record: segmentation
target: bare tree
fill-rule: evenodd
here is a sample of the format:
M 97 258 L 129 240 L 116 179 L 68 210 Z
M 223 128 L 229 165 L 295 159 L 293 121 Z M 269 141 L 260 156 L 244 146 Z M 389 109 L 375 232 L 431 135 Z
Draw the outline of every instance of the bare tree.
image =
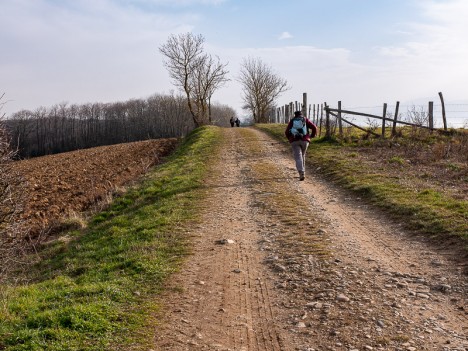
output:
M 188 107 L 192 115 L 193 120 L 196 126 L 201 125 L 200 117 L 195 112 L 192 99 L 192 87 L 190 83 L 190 80 L 194 73 L 195 66 L 194 63 L 203 53 L 203 49 L 204 37 L 200 35 L 196 36 L 190 33 L 185 33 L 187 34 L 172 35 L 168 38 L 167 42 L 159 48 L 160 52 L 166 57 L 164 64 L 168 71 L 175 85 L 185 91 Z
M 1 101 L 4 95 L 3 93 L 0 97 L 0 283 L 3 278 L 5 273 L 14 263 L 17 250 L 21 248 L 21 222 L 11 220 L 21 209 L 21 205 L 25 200 L 20 189 L 13 190 L 15 184 L 21 184 L 19 175 L 12 171 L 10 166 L 13 158 L 16 153 L 10 148 L 10 140 L 6 125 L 3 120 L 5 114 L 2 113 L 3 102 Z
M 11 195 L 11 171 L 9 166 L 14 154 L 10 147 L 10 143 L 6 128 L 2 121 L 0 119 L 0 229 L 3 229 L 8 223 L 9 218 L 14 211 L 15 206 L 14 200 Z
M 260 58 L 246 58 L 241 65 L 240 75 L 238 79 L 243 88 L 243 97 L 244 103 L 243 108 L 251 112 L 256 123 L 263 123 L 268 122 L 268 116 L 269 112 L 274 106 L 274 102 L 279 95 L 289 89 L 286 80 L 274 73 L 271 67 L 262 62 Z
M 4 98 L 5 94 L 6 93 L 2 93 L 0 96 L 0 120 L 4 118 L 6 114 L 2 113 L 2 109 L 5 104 L 5 102 L 1 100 Z
M 186 34 L 171 35 L 166 42 L 159 49 L 166 59 L 164 63 L 175 85 L 180 88 L 185 92 L 187 100 L 187 104 L 193 120 L 196 126 L 211 123 L 211 118 L 210 103 L 213 93 L 228 80 L 226 76 L 228 72 L 226 69 L 227 64 L 222 64 L 218 57 L 215 61 L 211 55 L 205 54 L 203 49 L 204 37 L 201 35 L 195 35 L 191 33 L 184 33 Z
M 228 71 L 226 69 L 227 64 L 222 64 L 217 56 L 216 60 L 210 55 L 205 54 L 198 59 L 195 64 L 194 76 L 191 82 L 193 89 L 193 95 L 196 106 L 201 116 L 204 116 L 204 119 L 208 118 L 208 124 L 212 123 L 211 99 L 215 91 L 228 81 L 227 75 Z

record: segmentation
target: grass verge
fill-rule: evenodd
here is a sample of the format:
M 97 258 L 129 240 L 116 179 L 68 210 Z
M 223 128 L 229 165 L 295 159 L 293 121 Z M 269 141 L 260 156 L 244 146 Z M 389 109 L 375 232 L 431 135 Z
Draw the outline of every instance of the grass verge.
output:
M 3 284 L 0 288 L 0 350 L 61 350 L 146 350 L 150 347 L 152 334 L 147 331 L 158 321 L 152 320 L 159 307 L 155 301 L 165 279 L 178 268 L 181 261 L 189 251 L 187 232 L 184 228 L 198 218 L 196 202 L 204 195 L 200 189 L 207 170 L 207 158 L 213 154 L 212 149 L 220 140 L 220 130 L 214 127 L 204 127 L 194 131 L 165 163 L 149 173 L 144 182 L 113 202 L 107 210 L 95 215 L 87 229 L 67 232 L 67 240 L 58 240 L 43 249 L 40 253 L 42 260 L 31 270 L 28 285 Z
M 363 150 L 344 147 L 336 142 L 329 142 L 322 138 L 313 140 L 308 152 L 308 160 L 326 176 L 341 184 L 368 199 L 392 215 L 406 227 L 442 241 L 446 241 L 452 238 L 462 239 L 465 252 L 468 252 L 468 202 L 449 196 L 432 188 L 418 189 L 411 187 L 411 179 L 407 179 L 403 185 L 396 177 L 389 177 L 385 171 L 385 167 L 376 167 L 370 164 L 363 163 L 362 159 L 356 162 L 357 153 Z M 287 144 L 284 134 L 285 125 L 273 124 L 261 124 L 256 127 Z

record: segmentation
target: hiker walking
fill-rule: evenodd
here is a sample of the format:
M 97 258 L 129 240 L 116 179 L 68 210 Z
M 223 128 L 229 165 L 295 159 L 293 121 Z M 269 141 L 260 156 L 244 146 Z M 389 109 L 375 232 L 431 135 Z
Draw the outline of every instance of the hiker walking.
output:
M 305 178 L 305 156 L 311 138 L 315 137 L 317 134 L 317 128 L 310 120 L 303 116 L 301 111 L 296 111 L 294 114 L 294 118 L 289 122 L 285 132 L 285 134 L 291 144 L 297 170 L 299 174 L 299 178 L 302 182 Z
M 235 123 L 237 127 L 240 127 L 240 122 L 239 118 L 236 118 Z
M 230 120 L 231 127 L 234 127 L 235 122 L 234 117 L 231 117 Z

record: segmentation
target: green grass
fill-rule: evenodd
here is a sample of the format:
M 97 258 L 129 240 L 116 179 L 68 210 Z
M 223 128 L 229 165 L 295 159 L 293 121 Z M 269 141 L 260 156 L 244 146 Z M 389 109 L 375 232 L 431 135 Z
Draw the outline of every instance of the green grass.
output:
M 396 164 L 403 165 L 405 164 L 405 160 L 399 156 L 395 156 L 391 157 L 388 161 L 390 163 Z
M 161 291 L 164 280 L 179 267 L 180 263 L 189 252 L 187 228 L 199 215 L 196 204 L 203 196 L 201 189 L 202 181 L 208 171 L 208 159 L 220 141 L 220 130 L 213 127 L 204 127 L 194 131 L 165 163 L 151 172 L 142 184 L 129 190 L 123 197 L 117 199 L 107 210 L 95 215 L 85 230 L 66 233 L 72 239 L 65 242 L 58 240 L 41 251 L 42 260 L 30 270 L 29 283 L 21 285 L 5 284 L 0 287 L 0 350 L 83 350 L 118 350 L 122 349 L 147 350 L 151 342 L 151 329 L 156 322 L 155 315 L 158 310 L 157 297 Z
M 334 140 L 328 141 L 322 138 L 312 140 L 308 153 L 308 160 L 327 177 L 350 189 L 358 194 L 367 198 L 390 214 L 394 215 L 395 220 L 414 230 L 432 237 L 443 239 L 454 236 L 462 239 L 467 250 L 468 230 L 468 202 L 451 197 L 434 189 L 416 190 L 406 184 L 400 184 L 396 178 L 387 176 L 384 168 L 380 167 L 365 166 L 362 161 L 356 162 L 357 153 L 356 149 L 344 147 Z M 256 127 L 267 132 L 287 145 L 284 135 L 285 125 L 277 124 L 261 124 Z M 406 164 L 404 160 L 394 156 L 388 163 L 393 164 Z

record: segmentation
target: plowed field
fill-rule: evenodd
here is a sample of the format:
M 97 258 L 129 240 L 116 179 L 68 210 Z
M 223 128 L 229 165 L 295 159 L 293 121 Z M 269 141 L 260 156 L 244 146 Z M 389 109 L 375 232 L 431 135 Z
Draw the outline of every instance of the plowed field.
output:
M 13 170 L 21 176 L 21 181 L 14 185 L 14 193 L 23 198 L 22 203 L 22 209 L 14 220 L 21 222 L 23 227 L 29 231 L 29 235 L 33 237 L 48 229 L 57 222 L 75 213 L 83 212 L 103 200 L 118 188 L 123 186 L 143 175 L 150 167 L 158 163 L 175 148 L 177 139 L 165 139 L 161 140 L 152 140 L 99 147 L 47 156 L 16 162 L 13 166 Z

